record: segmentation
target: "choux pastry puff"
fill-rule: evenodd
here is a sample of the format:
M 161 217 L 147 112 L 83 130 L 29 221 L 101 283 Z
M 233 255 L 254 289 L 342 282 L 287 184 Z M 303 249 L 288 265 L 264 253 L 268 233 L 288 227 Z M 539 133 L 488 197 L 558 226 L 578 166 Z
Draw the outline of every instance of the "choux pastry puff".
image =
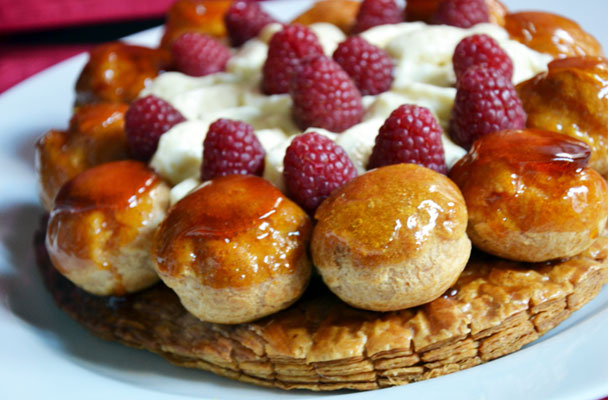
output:
M 477 140 L 467 155 L 457 162 L 448 174 L 460 188 L 466 201 L 469 215 L 468 234 L 475 246 L 486 252 L 515 261 L 538 262 L 574 256 L 588 248 L 603 231 L 608 217 L 608 194 L 606 182 L 599 174 L 587 166 L 592 151 L 584 142 L 552 131 L 529 130 L 509 130 L 492 133 Z
M 158 176 L 143 163 L 134 161 L 117 161 L 100 165 L 82 172 L 63 186 L 56 197 L 54 207 L 50 214 L 46 239 L 46 246 L 51 260 L 56 269 L 82 289 L 96 295 L 122 295 L 148 287 L 159 280 L 154 270 L 150 249 L 154 232 L 166 215 L 169 204 L 169 188 Z
M 466 234 L 467 212 L 463 197 L 455 184 L 443 175 L 429 169 L 411 164 L 397 164 L 376 169 L 359 176 L 331 194 L 320 206 L 315 215 L 317 222 L 313 232 L 311 247 L 313 261 L 326 284 L 341 299 L 354 307 L 377 311 L 391 311 L 424 304 L 437 298 L 454 283 L 464 268 L 470 256 L 471 243 Z
M 152 251 L 159 275 L 166 285 L 174 290 L 187 310 L 203 321 L 228 324 L 245 323 L 276 312 L 289 306 L 302 295 L 308 283 L 312 268 L 307 252 L 311 228 L 310 219 L 303 210 L 287 198 L 269 182 L 256 176 L 231 175 L 208 180 L 173 206 L 156 234 Z

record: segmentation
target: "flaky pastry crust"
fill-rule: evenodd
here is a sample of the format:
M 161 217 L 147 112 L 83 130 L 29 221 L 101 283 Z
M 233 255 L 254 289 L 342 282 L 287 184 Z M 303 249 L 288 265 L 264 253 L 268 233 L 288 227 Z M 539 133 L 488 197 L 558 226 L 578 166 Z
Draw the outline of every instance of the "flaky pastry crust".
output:
M 598 294 L 603 284 L 608 283 L 608 238 L 602 237 L 587 251 L 568 260 L 534 265 L 505 261 L 476 253 L 455 285 L 441 297 L 424 306 L 390 313 L 377 313 L 353 309 L 329 293 L 319 281 L 313 282 L 304 298 L 288 309 L 253 323 L 237 325 L 220 325 L 201 322 L 185 310 L 174 293 L 162 284 L 142 292 L 122 298 L 104 299 L 90 295 L 77 288 L 55 271 L 50 264 L 43 246 L 44 232 L 37 236 L 38 261 L 47 285 L 59 307 L 100 337 L 158 353 L 176 365 L 206 370 L 229 378 L 262 386 L 290 389 L 331 390 L 344 389 L 367 390 L 419 381 L 465 369 L 516 351 L 556 326 Z

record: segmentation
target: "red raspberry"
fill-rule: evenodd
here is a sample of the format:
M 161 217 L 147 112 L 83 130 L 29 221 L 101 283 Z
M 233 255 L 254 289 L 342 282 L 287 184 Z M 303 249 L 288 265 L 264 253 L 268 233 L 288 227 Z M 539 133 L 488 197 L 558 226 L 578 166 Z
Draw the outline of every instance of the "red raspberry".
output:
M 201 176 L 203 181 L 211 179 L 215 177 L 236 174 L 261 176 L 263 172 L 265 152 L 251 125 L 243 122 L 226 119 L 219 119 L 210 125 L 208 132 L 203 143 L 203 159 Z
M 393 63 L 391 59 L 385 51 L 369 43 L 360 36 L 351 36 L 339 45 L 333 55 L 333 59 L 345 70 L 352 79 L 362 95 L 375 95 L 389 90 L 393 81 Z
M 474 65 L 463 74 L 457 84 L 457 92 L 450 120 L 449 132 L 453 141 L 466 149 L 470 148 L 474 141 L 485 134 L 506 129 L 521 129 L 525 127 L 526 115 L 521 102 L 511 81 L 498 71 Z
M 485 0 L 443 0 L 438 6 L 432 18 L 433 23 L 448 25 L 464 28 L 469 28 L 479 23 L 489 22 L 489 12 Z
M 352 31 L 353 34 L 357 34 L 375 26 L 387 24 L 396 24 L 404 21 L 404 10 L 397 4 L 395 0 L 364 0 L 360 6 L 359 10 L 356 17 L 356 21 Z
M 232 4 L 224 16 L 225 25 L 229 35 L 232 46 L 239 46 L 248 40 L 257 36 L 259 33 L 267 24 L 277 21 L 262 9 L 259 4 L 249 0 L 235 0 Z
M 457 45 L 453 57 L 453 63 L 454 69 L 457 79 L 469 68 L 474 65 L 478 65 L 497 70 L 510 80 L 512 79 L 513 71 L 513 65 L 512 61 L 505 51 L 500 46 L 496 40 L 485 34 L 477 34 L 465 38 Z
M 368 165 L 369 169 L 400 163 L 411 163 L 423 166 L 444 174 L 447 173 L 443 145 L 441 139 L 442 131 L 434 116 L 427 108 L 406 104 L 393 111 L 380 129 L 379 133 L 375 140 L 375 144 Z
M 315 132 L 309 132 L 295 137 L 287 149 L 284 159 L 284 177 L 290 197 L 303 208 L 312 214 L 323 200 L 333 191 L 357 176 L 357 172 L 352 162 L 344 150 L 330 139 Z
M 267 94 L 282 94 L 289 92 L 289 82 L 296 66 L 301 59 L 310 56 L 323 54 L 323 50 L 316 35 L 307 27 L 295 24 L 286 26 L 283 30 L 273 35 L 269 44 L 268 53 L 263 69 L 262 89 Z
M 363 107 L 360 93 L 348 75 L 338 64 L 328 57 L 322 55 L 305 59 L 299 64 L 290 84 L 290 92 L 293 102 L 292 112 L 296 123 L 303 130 L 311 126 L 325 129 L 335 132 L 341 132 L 361 121 L 363 114 Z
M 185 121 L 185 119 L 179 111 L 174 108 L 167 102 L 153 95 L 148 96 L 135 100 L 130 106 L 125 115 L 125 128 L 131 155 L 137 159 L 145 161 L 149 160 L 153 155 L 157 148 L 160 136 L 178 123 Z
M 203 34 L 192 32 L 184 34 L 174 41 L 172 48 L 172 53 L 177 70 L 191 76 L 204 76 L 224 70 L 225 66 L 231 55 L 230 49 L 226 46 L 209 36 Z

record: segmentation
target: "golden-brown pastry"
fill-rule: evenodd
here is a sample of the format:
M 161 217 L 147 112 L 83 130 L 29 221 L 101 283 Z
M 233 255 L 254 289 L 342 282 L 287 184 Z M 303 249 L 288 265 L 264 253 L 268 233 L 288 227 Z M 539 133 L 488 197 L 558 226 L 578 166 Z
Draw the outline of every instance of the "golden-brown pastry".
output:
M 76 84 L 76 105 L 100 102 L 119 102 L 128 103 L 134 100 L 145 86 L 163 70 L 168 68 L 171 61 L 170 52 L 160 49 L 154 49 L 117 42 L 100 44 L 90 51 L 90 58 L 80 75 Z
M 506 14 L 504 26 L 511 38 L 518 41 L 539 52 L 549 54 L 556 58 L 587 55 L 594 56 L 599 56 L 603 55 L 600 43 L 591 35 L 586 32 L 575 22 L 565 17 L 547 12 L 529 11 Z
M 527 115 L 526 127 L 548 130 L 563 133 L 583 141 L 591 147 L 592 152 L 590 166 L 603 175 L 608 174 L 608 99 L 605 94 L 608 90 L 608 60 L 601 57 L 576 57 L 552 61 L 549 65 L 548 71 L 518 85 L 517 91 Z
M 313 4 L 312 7 L 294 19 L 291 23 L 295 23 L 305 25 L 309 25 L 314 23 L 325 22 L 335 25 L 345 33 L 348 34 L 354 24 L 358 10 L 359 10 L 360 2 L 352 0 L 322 0 Z
M 537 262 L 573 256 L 587 249 L 604 229 L 608 216 L 608 186 L 602 177 L 592 169 L 586 168 L 590 153 L 589 147 L 582 142 L 565 135 L 553 132 L 536 130 L 507 130 L 486 135 L 476 141 L 467 155 L 457 162 L 450 172 L 450 176 L 461 189 L 467 204 L 469 219 L 468 234 L 475 246 L 494 255 L 518 261 Z
M 48 212 L 53 208 L 53 200 L 63 184 L 85 170 L 102 163 L 124 159 L 128 158 L 128 147 L 124 124 L 124 114 L 129 106 L 119 103 L 99 103 L 79 107 L 70 121 L 70 128 L 66 131 L 51 130 L 38 140 L 36 144 L 36 168 L 38 179 L 39 193 L 42 204 Z
M 411 164 L 398 164 L 373 170 L 354 179 L 336 191 L 320 205 L 315 216 L 318 224 L 314 227 L 311 249 L 313 260 L 328 287 L 339 297 L 350 305 L 368 310 L 383 311 L 397 310 L 429 302 L 441 295 L 460 275 L 470 255 L 471 243 L 466 235 L 467 214 L 464 200 L 456 185 L 444 176 L 429 169 Z
M 80 174 L 64 185 L 56 197 L 55 206 L 51 212 L 47 230 L 46 245 L 51 260 L 56 269 L 82 289 L 97 295 L 122 295 L 148 287 L 158 280 L 150 253 L 152 237 L 158 225 L 165 217 L 169 202 L 169 189 L 152 170 L 143 163 L 134 161 L 117 161 L 92 168 Z
M 224 22 L 224 15 L 232 3 L 232 0 L 177 0 L 171 6 L 167 14 L 167 19 L 165 25 L 165 30 L 161 42 L 161 47 L 170 50 L 172 42 L 180 36 L 188 32 L 195 32 L 209 35 L 218 38 L 225 36 L 227 32 Z
M 407 21 L 418 21 L 431 22 L 433 16 L 441 0 L 406 0 L 405 16 Z M 505 22 L 505 16 L 507 13 L 507 7 L 498 0 L 486 0 L 490 19 L 490 22 L 503 26 Z
M 311 272 L 311 265 L 307 253 L 311 224 L 307 214 L 266 180 L 253 176 L 234 175 L 217 178 L 206 182 L 173 206 L 156 234 L 152 252 L 156 262 L 156 268 L 162 280 L 176 292 L 185 308 L 201 320 L 219 323 L 240 323 L 250 321 L 286 308 L 301 296 L 307 286 Z

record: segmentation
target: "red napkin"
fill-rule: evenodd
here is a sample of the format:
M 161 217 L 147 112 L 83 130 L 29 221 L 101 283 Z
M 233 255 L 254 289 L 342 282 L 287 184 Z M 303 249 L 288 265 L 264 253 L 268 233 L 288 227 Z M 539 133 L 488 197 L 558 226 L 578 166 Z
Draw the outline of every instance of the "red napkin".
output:
M 150 18 L 163 16 L 173 0 L 88 0 L 20 0 L 18 1 L 0 1 L 0 35 L 4 34 L 87 24 Z
M 11 35 L 76 26 L 163 17 L 173 0 L 68 0 L 34 0 L 4 1 L 0 0 L 0 48 L 0 93 L 26 78 L 56 63 L 83 51 L 89 50 L 90 46 L 81 44 L 11 44 Z

